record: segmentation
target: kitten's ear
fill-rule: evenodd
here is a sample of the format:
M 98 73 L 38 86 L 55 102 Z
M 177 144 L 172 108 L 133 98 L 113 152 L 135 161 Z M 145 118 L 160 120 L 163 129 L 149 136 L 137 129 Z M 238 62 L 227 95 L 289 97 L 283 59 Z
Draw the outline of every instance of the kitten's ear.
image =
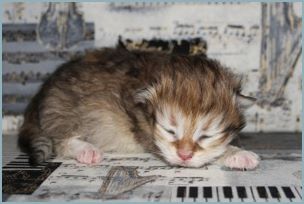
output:
M 140 89 L 139 89 L 136 91 L 134 95 L 134 99 L 135 103 L 139 104 L 142 103 L 140 104 L 145 104 L 152 99 L 153 95 L 155 91 L 153 87 L 148 87 Z
M 155 93 L 155 89 L 152 87 L 148 87 L 150 88 L 144 88 L 136 91 L 134 96 L 134 100 L 136 104 L 142 107 L 145 111 L 145 112 L 149 114 L 149 116 L 153 115 L 153 107 L 151 101 L 152 98 Z
M 246 109 L 250 107 L 255 104 L 255 103 L 257 99 L 249 96 L 246 96 L 241 94 L 237 94 L 237 100 L 239 104 L 242 109 Z

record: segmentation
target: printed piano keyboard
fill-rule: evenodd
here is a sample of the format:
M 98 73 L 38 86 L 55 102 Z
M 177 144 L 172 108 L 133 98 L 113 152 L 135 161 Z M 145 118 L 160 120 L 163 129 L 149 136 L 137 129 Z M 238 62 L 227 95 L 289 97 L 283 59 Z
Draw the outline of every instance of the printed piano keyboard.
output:
M 302 200 L 301 192 L 303 187 L 297 186 L 252 186 L 248 187 L 242 186 L 238 186 L 234 187 L 230 186 L 220 186 L 214 187 L 208 186 L 204 187 L 188 186 L 179 186 L 174 188 L 171 199 L 171 202 L 301 202 Z

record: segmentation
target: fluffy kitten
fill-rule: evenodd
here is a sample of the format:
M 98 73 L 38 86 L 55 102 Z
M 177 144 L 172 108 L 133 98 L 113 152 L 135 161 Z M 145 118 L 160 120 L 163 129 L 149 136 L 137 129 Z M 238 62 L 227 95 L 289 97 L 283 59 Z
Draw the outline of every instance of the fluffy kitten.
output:
M 240 95 L 241 86 L 240 82 L 235 76 L 216 61 L 209 59 L 203 55 L 190 56 L 167 54 L 156 52 L 127 51 L 122 49 L 105 49 L 91 52 L 82 57 L 73 60 L 61 66 L 46 80 L 25 111 L 25 119 L 19 134 L 19 147 L 30 155 L 30 163 L 35 164 L 45 161 L 53 153 L 60 157 L 75 158 L 80 162 L 89 164 L 102 162 L 102 152 L 107 151 L 126 153 L 150 152 L 156 154 L 172 165 L 192 167 L 198 167 L 214 161 L 231 168 L 250 169 L 254 168 L 258 165 L 259 159 L 255 153 L 243 150 L 229 145 L 232 140 L 245 125 L 245 121 L 242 112 L 243 104 L 249 103 L 251 98 Z

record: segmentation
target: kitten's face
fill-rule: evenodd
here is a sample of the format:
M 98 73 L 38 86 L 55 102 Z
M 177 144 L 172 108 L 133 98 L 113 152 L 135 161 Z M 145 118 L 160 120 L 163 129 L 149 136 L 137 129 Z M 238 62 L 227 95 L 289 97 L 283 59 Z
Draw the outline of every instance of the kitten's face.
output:
M 175 165 L 191 167 L 198 167 L 210 162 L 223 153 L 226 149 L 227 144 L 233 139 L 234 133 L 225 130 L 225 126 L 223 115 L 219 114 L 215 114 L 199 115 L 194 117 L 190 115 L 186 115 L 176 108 L 169 107 L 167 106 L 161 111 L 156 112 L 154 132 L 155 141 L 160 150 L 162 155 L 171 165 Z
M 136 101 L 140 103 L 145 103 L 150 109 L 149 114 L 153 115 L 153 134 L 155 143 L 158 147 L 162 155 L 170 164 L 191 167 L 198 167 L 212 161 L 225 152 L 227 146 L 233 138 L 245 125 L 245 121 L 242 112 L 242 106 L 246 106 L 248 101 L 250 105 L 250 98 L 240 95 L 240 82 L 234 75 L 222 67 L 219 63 L 205 58 L 189 57 L 185 59 L 184 57 L 176 57 L 166 69 L 167 73 L 161 74 L 154 84 L 137 94 Z

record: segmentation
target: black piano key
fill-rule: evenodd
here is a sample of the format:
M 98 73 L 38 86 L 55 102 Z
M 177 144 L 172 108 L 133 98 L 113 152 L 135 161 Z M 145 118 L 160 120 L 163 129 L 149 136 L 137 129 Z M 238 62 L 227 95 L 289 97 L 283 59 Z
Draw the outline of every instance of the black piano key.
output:
M 227 186 L 224 186 L 223 189 L 224 197 L 227 198 L 233 198 L 233 195 L 231 187 Z
M 203 197 L 206 198 L 212 198 L 212 188 L 210 187 L 203 187 Z
M 270 193 L 273 198 L 275 198 L 279 199 L 281 197 L 279 192 L 277 188 L 278 187 L 272 186 L 267 187 L 269 188 Z
M 291 191 L 290 187 L 287 187 L 286 186 L 282 187 L 282 188 L 287 198 L 292 199 L 290 198 L 295 198 L 295 196 L 293 192 Z
M 237 186 L 236 189 L 237 187 L 237 191 L 238 197 L 244 199 L 242 198 L 247 198 L 247 195 L 246 188 L 242 186 Z
M 177 197 L 180 198 L 184 198 L 186 195 L 186 187 L 184 186 L 179 186 L 177 189 Z
M 198 196 L 198 187 L 190 187 L 189 190 L 189 197 L 192 198 L 197 198 Z
M 261 186 L 258 186 L 257 189 L 257 191 L 261 199 L 262 198 L 267 199 L 268 197 L 265 187 Z

